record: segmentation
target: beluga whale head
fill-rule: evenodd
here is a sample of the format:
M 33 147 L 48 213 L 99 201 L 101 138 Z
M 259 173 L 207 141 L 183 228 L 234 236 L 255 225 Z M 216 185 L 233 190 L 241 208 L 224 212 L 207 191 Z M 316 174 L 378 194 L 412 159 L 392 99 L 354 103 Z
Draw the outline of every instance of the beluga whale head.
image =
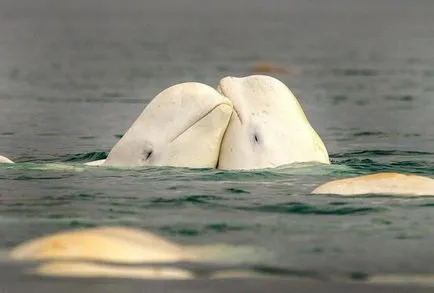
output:
M 149 103 L 120 140 L 110 151 L 106 160 L 100 163 L 104 166 L 119 166 L 124 167 L 147 166 L 164 166 L 198 168 L 215 168 L 217 165 L 222 137 L 228 125 L 232 112 L 232 103 L 210 86 L 195 82 L 187 82 L 174 85 L 162 91 Z
M 222 141 L 218 169 L 255 169 L 270 168 L 298 162 L 316 162 L 330 164 L 328 153 L 323 142 L 308 120 L 297 99 L 285 84 L 275 78 L 264 75 L 254 75 L 245 77 L 226 77 L 221 79 L 217 88 L 220 93 L 230 99 L 233 105 L 233 113 Z

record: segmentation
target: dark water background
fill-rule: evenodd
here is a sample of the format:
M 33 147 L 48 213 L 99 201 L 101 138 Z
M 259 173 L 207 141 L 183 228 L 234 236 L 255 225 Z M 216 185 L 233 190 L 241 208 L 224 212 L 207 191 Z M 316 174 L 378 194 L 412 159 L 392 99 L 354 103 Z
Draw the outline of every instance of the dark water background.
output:
M 64 229 L 113 224 L 144 228 L 184 244 L 212 243 L 247 244 L 265 248 L 275 255 L 274 264 L 293 268 L 329 272 L 434 272 L 434 198 L 345 198 L 308 195 L 315 186 L 333 178 L 390 170 L 434 176 L 434 2 L 430 0 L 363 0 L 218 0 L 137 1 L 91 0 L 64 1 L 54 0 L 2 0 L 0 4 L 0 152 L 23 164 L 0 167 L 0 246 L 10 247 L 30 238 Z M 213 170 L 185 170 L 169 168 L 153 168 L 132 171 L 104 170 L 79 167 L 82 162 L 105 156 L 150 99 L 163 89 L 176 83 L 195 80 L 215 86 L 220 78 L 229 75 L 241 76 L 251 74 L 250 68 L 256 61 L 268 61 L 292 69 L 292 73 L 273 74 L 294 90 L 313 125 L 325 141 L 334 166 L 247 172 L 225 172 Z M 65 162 L 78 168 L 53 170 L 40 163 Z

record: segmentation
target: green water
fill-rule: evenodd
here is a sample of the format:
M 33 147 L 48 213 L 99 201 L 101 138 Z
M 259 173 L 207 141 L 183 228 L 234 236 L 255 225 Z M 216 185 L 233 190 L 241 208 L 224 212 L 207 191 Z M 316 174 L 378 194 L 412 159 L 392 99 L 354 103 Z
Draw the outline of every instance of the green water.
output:
M 0 5 L 0 120 L 0 153 L 18 161 L 16 165 L 0 166 L 0 245 L 9 248 L 30 238 L 66 229 L 104 225 L 122 225 L 146 229 L 183 244 L 227 243 L 257 246 L 271 252 L 273 257 L 264 260 L 264 264 L 323 273 L 434 272 L 434 256 L 432 246 L 434 239 L 434 198 L 352 197 L 314 196 L 309 193 L 318 185 L 328 180 L 381 171 L 397 171 L 434 177 L 434 34 L 433 1 L 345 1 L 341 0 L 289 1 L 206 1 L 206 5 L 195 0 L 163 1 L 156 3 L 101 1 L 58 2 L 48 0 L 28 1 L 2 1 Z M 161 90 L 175 83 L 190 80 L 200 81 L 214 86 L 221 77 L 228 75 L 247 75 L 251 64 L 258 60 L 269 60 L 286 67 L 299 69 L 299 73 L 273 75 L 288 85 L 298 97 L 310 120 L 327 145 L 333 165 L 329 166 L 301 166 L 245 172 L 167 168 L 150 168 L 123 170 L 84 167 L 82 163 L 104 157 L 152 97 Z
M 434 168 L 426 159 L 430 154 L 422 153 L 383 151 L 367 151 L 332 156 L 333 166 L 308 166 L 284 167 L 273 170 L 260 170 L 248 172 L 170 168 L 145 168 L 133 170 L 125 170 L 85 167 L 80 163 L 97 158 L 104 158 L 105 153 L 93 153 L 60 158 L 57 164 L 27 163 L 1 167 L 0 172 L 3 183 L 1 213 L 1 243 L 11 246 L 44 233 L 73 228 L 106 225 L 120 225 L 147 229 L 153 232 L 184 244 L 205 244 L 220 243 L 250 245 L 264 248 L 273 255 L 264 259 L 264 264 L 313 271 L 332 273 L 365 272 L 430 272 L 431 268 L 429 262 L 432 237 L 434 198 L 396 198 L 373 196 L 351 198 L 309 195 L 310 191 L 317 185 L 330 179 L 391 170 L 432 176 Z

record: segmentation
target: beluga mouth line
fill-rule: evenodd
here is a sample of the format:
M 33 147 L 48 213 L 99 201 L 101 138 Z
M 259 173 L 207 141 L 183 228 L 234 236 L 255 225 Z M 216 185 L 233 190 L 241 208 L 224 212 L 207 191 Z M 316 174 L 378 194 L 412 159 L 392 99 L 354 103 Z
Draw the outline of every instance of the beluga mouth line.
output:
M 189 127 L 177 134 L 171 139 L 168 141 L 171 143 L 179 137 L 181 136 L 197 123 L 198 123 L 207 117 L 207 116 L 220 107 L 225 106 L 232 108 L 232 105 L 229 103 L 221 103 L 217 105 L 213 107 L 213 108 L 202 115 L 194 122 Z

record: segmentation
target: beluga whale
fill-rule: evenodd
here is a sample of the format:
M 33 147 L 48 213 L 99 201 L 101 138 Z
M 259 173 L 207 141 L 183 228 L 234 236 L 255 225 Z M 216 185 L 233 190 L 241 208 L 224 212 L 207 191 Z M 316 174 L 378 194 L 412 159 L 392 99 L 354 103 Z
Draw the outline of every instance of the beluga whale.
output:
M 213 87 L 197 82 L 184 82 L 169 87 L 158 94 L 147 104 L 145 108 L 132 124 L 120 140 L 111 149 L 106 159 L 88 162 L 84 165 L 97 166 L 126 167 L 155 166 L 163 166 L 197 168 L 216 168 L 220 150 L 220 144 L 232 114 L 232 104 L 230 100 L 220 94 Z M 0 156 L 0 163 L 15 163 L 4 156 Z
M 187 82 L 174 85 L 164 90 L 155 96 L 109 153 L 106 159 L 85 163 L 85 165 L 126 167 L 149 166 L 164 166 L 194 168 L 214 168 L 226 170 L 247 170 L 271 168 L 298 163 L 313 163 L 330 164 L 328 152 L 322 140 L 310 123 L 297 99 L 287 86 L 276 78 L 265 75 L 252 75 L 243 77 L 228 76 L 221 79 L 216 89 L 198 82 Z M 333 180 L 316 187 L 311 193 L 316 195 L 329 194 L 348 196 L 372 194 L 404 196 L 434 196 L 434 178 L 394 172 L 382 172 L 373 174 Z M 0 155 L 0 163 L 15 163 L 6 157 Z
M 83 228 L 59 231 L 55 233 L 43 235 L 26 241 L 8 251 L 8 259 L 17 263 L 36 262 L 34 268 L 26 268 L 26 273 L 42 276 L 83 277 L 92 277 L 160 279 L 191 279 L 196 277 L 196 273 L 185 268 L 170 265 L 179 262 L 228 264 L 251 263 L 260 262 L 272 256 L 268 251 L 259 247 L 218 243 L 195 245 L 183 245 L 157 235 L 150 231 L 120 226 L 100 226 L 89 228 Z M 211 271 L 209 277 L 218 278 L 218 270 L 215 275 Z M 228 271 L 224 276 L 230 276 L 232 271 Z
M 155 96 L 109 153 L 106 159 L 84 163 L 93 166 L 133 167 L 144 166 L 163 166 L 197 168 L 214 168 L 230 170 L 243 170 L 270 168 L 294 163 L 315 162 L 330 164 L 328 153 L 324 143 L 310 123 L 297 99 L 285 84 L 273 77 L 264 75 L 253 75 L 244 77 L 223 77 L 216 89 L 198 82 L 187 82 L 174 85 L 164 90 Z
M 394 172 L 380 172 L 375 174 L 364 175 L 341 179 L 333 180 L 325 183 L 315 188 L 312 192 L 312 194 L 330 194 L 343 196 L 366 195 L 373 194 L 387 196 L 387 195 L 398 196 L 434 196 L 434 179 L 429 177 L 411 174 L 406 174 Z
M 218 164 L 218 169 L 245 169 L 243 170 L 270 168 L 293 163 L 314 162 L 330 164 L 328 153 L 322 140 L 310 123 L 297 99 L 285 84 L 273 77 L 265 75 L 253 75 L 244 77 L 225 77 L 221 79 L 217 88 L 220 93 L 230 99 L 233 105 L 233 113 L 223 139 Z
M 130 166 L 163 166 L 201 168 L 215 168 L 218 161 L 221 141 L 230 119 L 232 112 L 232 103 L 210 86 L 195 82 L 187 82 L 174 85 L 162 91 L 149 103 L 120 140 L 113 147 L 105 160 L 87 163 L 92 165 L 132 167 Z
M 0 155 L 0 165 L 1 163 L 8 164 L 13 164 L 14 162 L 8 158 L 4 156 Z

